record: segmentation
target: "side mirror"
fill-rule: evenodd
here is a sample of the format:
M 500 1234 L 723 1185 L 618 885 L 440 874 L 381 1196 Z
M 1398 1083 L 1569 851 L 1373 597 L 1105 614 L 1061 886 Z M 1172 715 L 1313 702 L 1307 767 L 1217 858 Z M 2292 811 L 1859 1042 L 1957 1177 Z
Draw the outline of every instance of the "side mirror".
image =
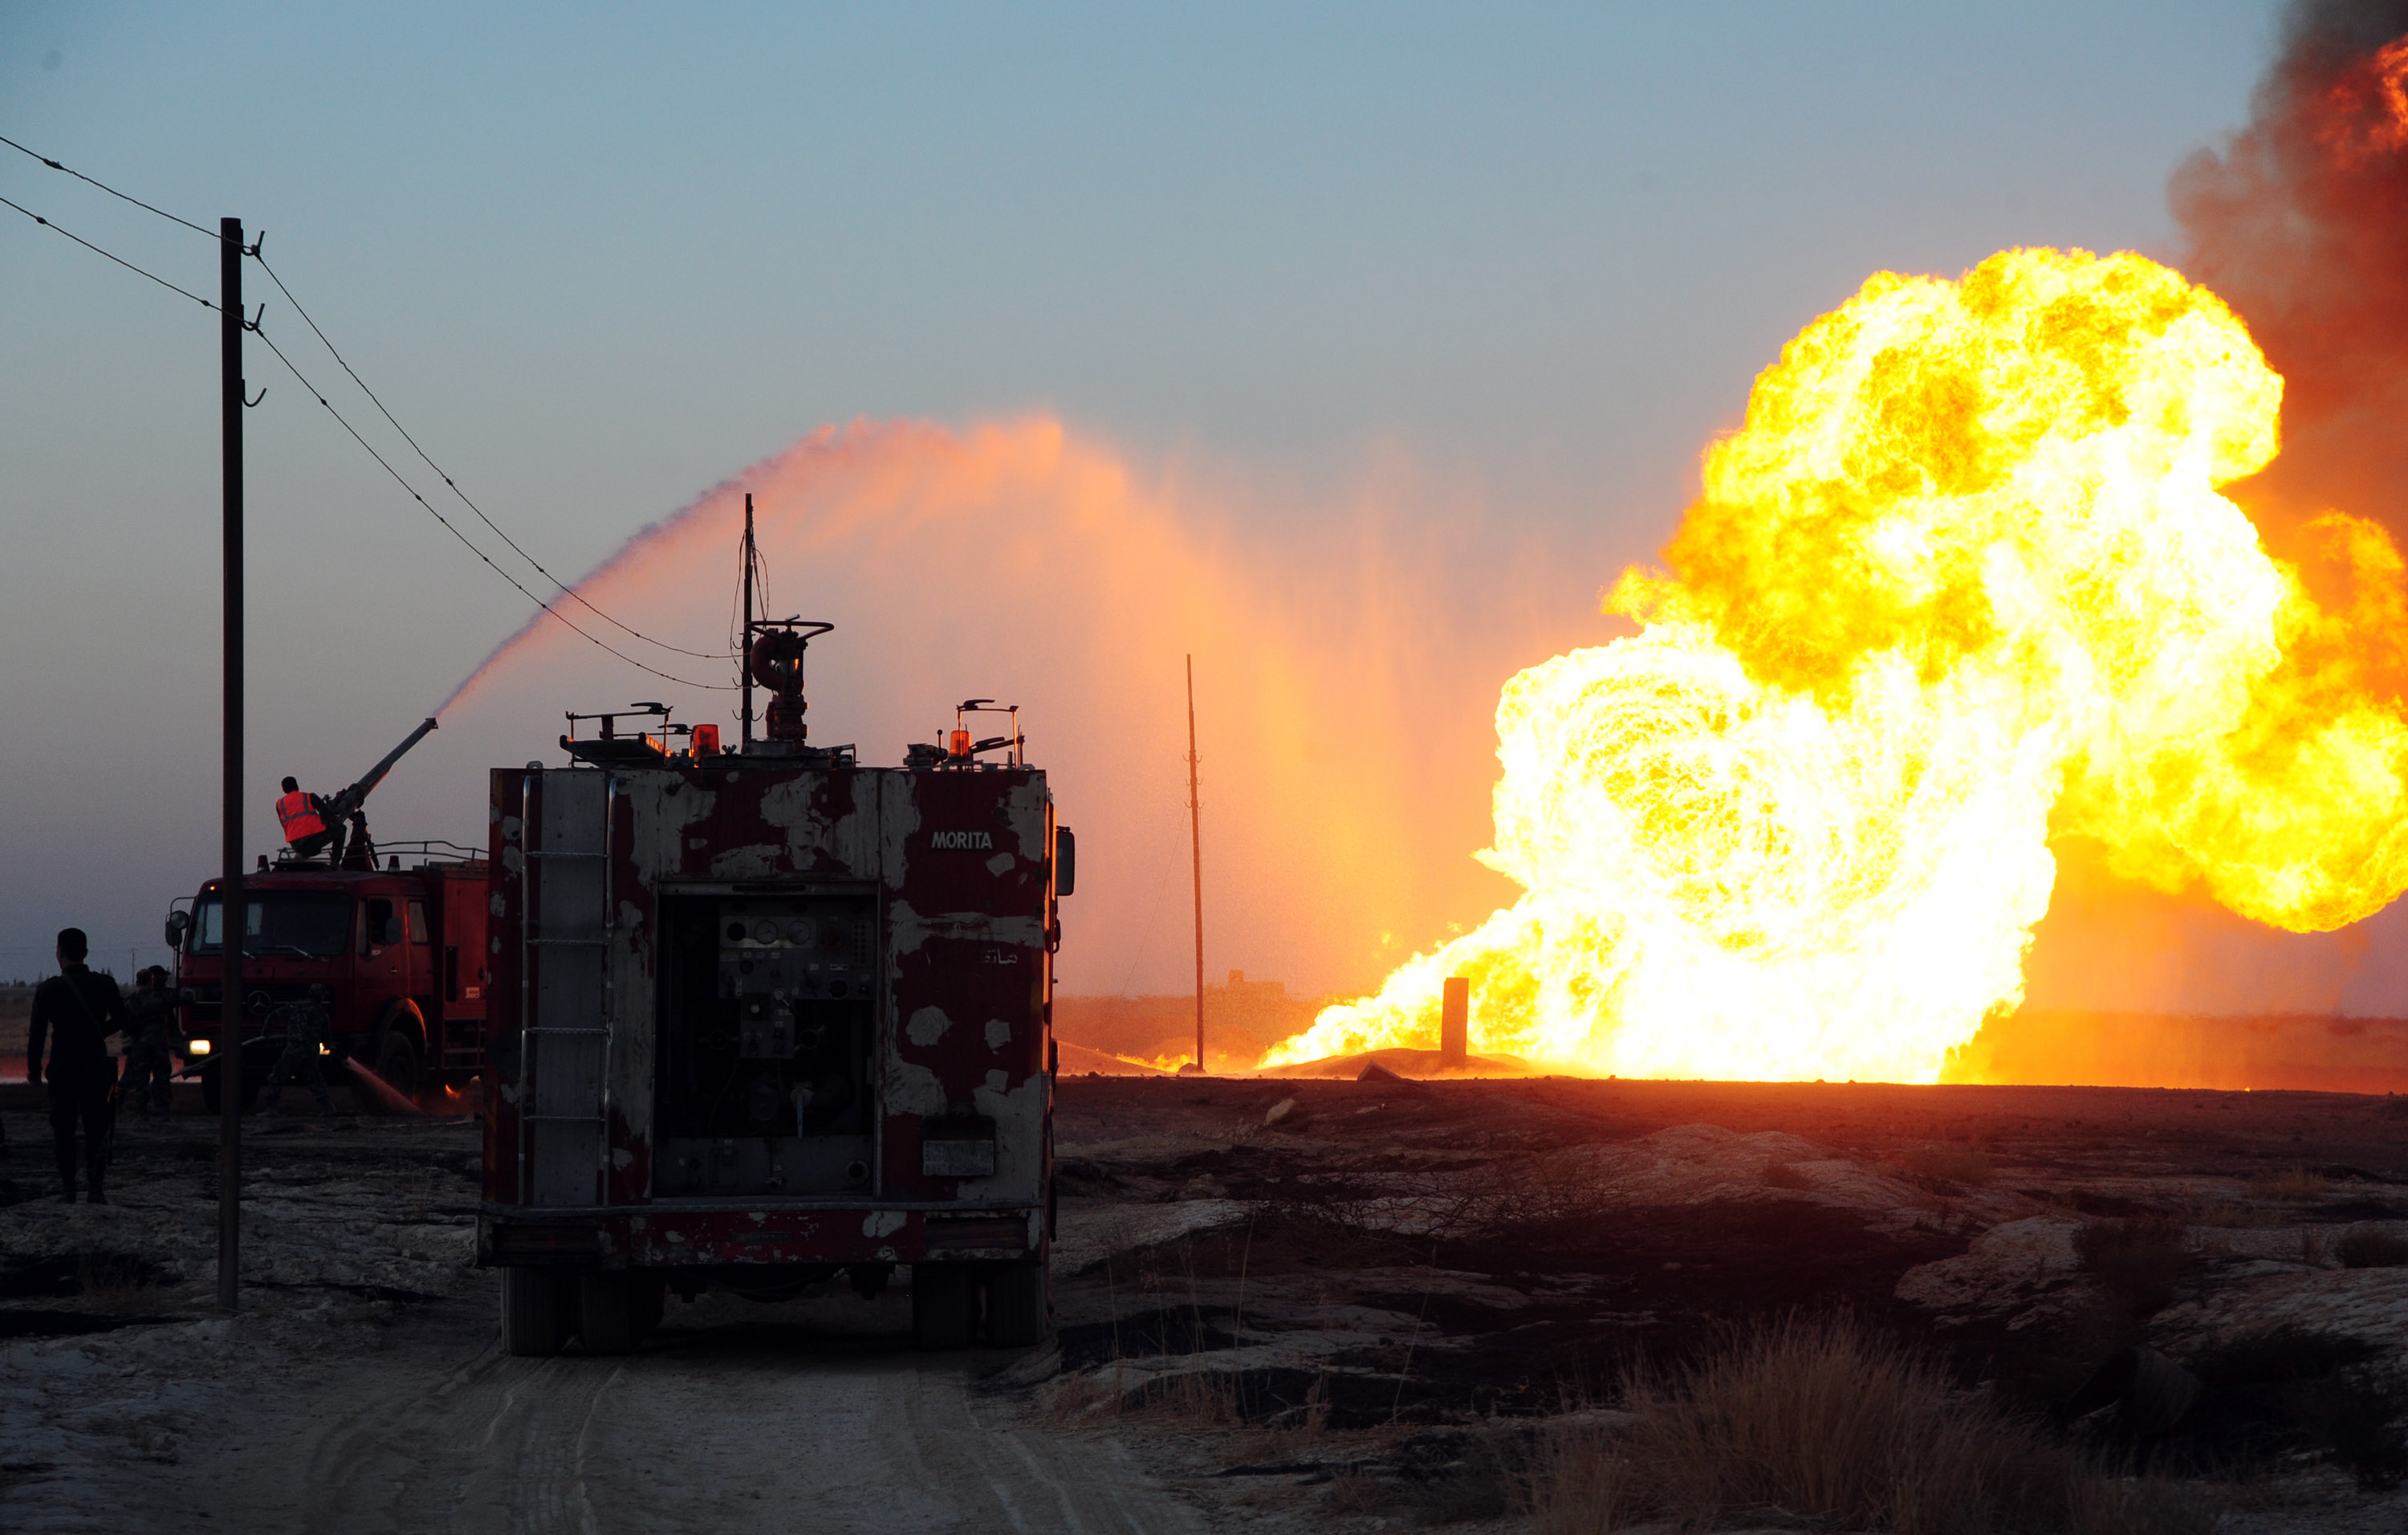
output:
M 1068 826 L 1057 826 L 1054 838 L 1054 885 L 1056 898 L 1070 896 L 1075 892 L 1077 861 L 1075 836 Z
M 165 945 L 172 950 L 179 950 L 190 924 L 190 918 L 184 911 L 170 911 L 165 919 Z

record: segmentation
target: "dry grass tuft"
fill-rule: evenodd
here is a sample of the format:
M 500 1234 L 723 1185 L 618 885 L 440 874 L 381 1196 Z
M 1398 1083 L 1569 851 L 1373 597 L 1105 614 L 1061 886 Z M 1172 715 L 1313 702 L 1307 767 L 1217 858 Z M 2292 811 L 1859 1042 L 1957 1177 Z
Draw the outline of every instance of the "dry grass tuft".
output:
M 2332 1187 L 2331 1180 L 2304 1167 L 2295 1166 L 2264 1173 L 2248 1180 L 2247 1189 L 2253 1198 L 2268 1200 L 2295 1203 L 2312 1201 L 2329 1192 Z
M 152 1283 L 156 1271 L 142 1260 L 102 1253 L 87 1253 L 79 1256 L 77 1279 L 83 1306 L 89 1311 L 125 1315 L 141 1314 L 161 1309 L 164 1300 Z
M 1902 1159 L 1908 1171 L 1925 1177 L 1975 1186 L 1987 1185 L 1997 1173 L 1989 1157 L 1980 1147 L 1969 1143 L 1950 1142 L 1921 1145 L 1911 1149 Z
M 1531 1498 L 1534 1535 L 1602 1535 L 1623 1518 L 1628 1507 L 1639 1502 L 1625 1460 L 1608 1431 L 1592 1427 L 1553 1434 L 1540 1446 L 1532 1470 Z
M 2408 1266 L 2408 1239 L 2378 1227 L 2353 1227 L 2332 1245 L 2332 1255 L 2344 1269 L 2387 1268 Z
M 1529 1506 L 1541 1535 L 1587 1535 L 1653 1519 L 1694 1528 L 1750 1516 L 1907 1535 L 2201 1535 L 2214 1527 L 2215 1511 L 2200 1494 L 2164 1481 L 2108 1478 L 2097 1464 L 1950 1384 L 1936 1365 L 1844 1318 L 1770 1324 L 1740 1335 L 1724 1353 L 1672 1377 L 1634 1377 L 1627 1388 L 1634 1420 L 1617 1431 L 1582 1427 L 1541 1446 L 1532 1469 Z
M 1191 1369 L 1158 1372 L 1136 1368 L 1115 1359 L 1089 1370 L 1062 1377 L 1053 1393 L 1050 1413 L 1058 1421 L 1087 1421 L 1140 1416 L 1195 1429 L 1241 1427 L 1247 1423 L 1240 1380 L 1237 1373 L 1211 1369 Z
M 2277 1217 L 2272 1213 L 2237 1200 L 2200 1200 L 2184 1208 L 2182 1218 L 2194 1227 L 2228 1229 L 2249 1229 L 2263 1228 L 2277 1224 Z

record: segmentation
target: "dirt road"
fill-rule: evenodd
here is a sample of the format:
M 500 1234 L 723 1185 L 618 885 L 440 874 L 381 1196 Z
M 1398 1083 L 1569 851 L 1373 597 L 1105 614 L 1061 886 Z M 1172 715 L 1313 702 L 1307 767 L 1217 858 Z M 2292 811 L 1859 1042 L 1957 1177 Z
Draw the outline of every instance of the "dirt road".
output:
M 247 1528 L 354 1531 L 591 1532 L 624 1529 L 714 1532 L 741 1528 L 826 1530 L 1156 1532 L 1200 1528 L 1188 1511 L 1154 1487 L 1117 1444 L 1038 1431 L 972 1404 L 964 1364 L 924 1361 L 882 1340 L 855 1348 L 744 1323 L 679 1328 L 643 1354 L 621 1360 L 512 1359 L 483 1347 L 451 1370 L 377 1373 L 322 1405 L 341 1409 L 320 1421 L 291 1420 L 217 1475 L 195 1475 L 192 1490 L 204 1507 L 213 1491 L 250 1510 Z
M 417 1123 L 263 1126 L 254 1144 L 245 1312 L 232 1321 L 204 1315 L 211 1275 L 205 1125 L 132 1126 L 121 1147 L 118 1203 L 97 1208 L 28 1197 L 38 1178 L 20 1149 L 7 1168 L 16 1184 L 0 1236 L 12 1303 L 0 1317 L 0 1525 L 11 1530 L 464 1531 L 784 1530 L 1158 1532 L 1201 1529 L 1197 1516 L 1150 1479 L 1113 1434 L 1061 1430 L 1013 1395 L 979 1389 L 1010 1355 L 917 1356 L 909 1349 L 909 1293 L 762 1306 L 714 1295 L 679 1304 L 641 1354 L 620 1359 L 506 1357 L 495 1345 L 494 1277 L 466 1266 L 473 1135 L 466 1126 Z M 43 1284 L 75 1293 L 69 1305 L 38 1305 Z

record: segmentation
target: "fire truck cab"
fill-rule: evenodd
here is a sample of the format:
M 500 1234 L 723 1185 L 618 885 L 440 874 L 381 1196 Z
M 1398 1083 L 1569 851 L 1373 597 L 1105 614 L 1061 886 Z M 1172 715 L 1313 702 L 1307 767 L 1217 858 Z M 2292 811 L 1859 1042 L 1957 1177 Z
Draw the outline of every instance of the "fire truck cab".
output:
M 206 882 L 188 910 L 170 912 L 166 938 L 178 955 L 178 983 L 194 994 L 183 1010 L 182 1026 L 210 1108 L 220 1104 L 217 1062 L 240 1040 L 247 1109 L 283 1043 L 282 1025 L 268 1022 L 275 1009 L 304 997 L 312 983 L 330 988 L 329 1077 L 338 1083 L 342 1061 L 355 1056 L 403 1096 L 432 1084 L 463 1082 L 481 1072 L 485 1063 L 487 868 L 480 857 L 427 855 L 408 870 L 388 846 L 388 868 L 358 870 L 289 860 L 244 881 L 243 1003 L 230 1025 L 222 997 L 223 910 L 217 880 Z

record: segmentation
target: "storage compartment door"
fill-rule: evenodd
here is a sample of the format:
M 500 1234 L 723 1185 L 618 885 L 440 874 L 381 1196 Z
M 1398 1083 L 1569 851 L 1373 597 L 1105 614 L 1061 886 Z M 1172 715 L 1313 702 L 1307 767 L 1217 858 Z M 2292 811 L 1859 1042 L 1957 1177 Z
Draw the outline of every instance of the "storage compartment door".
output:
M 584 1206 L 600 1202 L 607 1109 L 605 1091 L 610 1040 L 604 973 L 608 934 L 607 775 L 595 771 L 556 770 L 543 774 L 539 805 L 529 819 L 524 968 L 531 1004 L 523 1056 L 531 1089 L 524 1118 L 529 1145 L 529 1198 L 535 1206 Z

